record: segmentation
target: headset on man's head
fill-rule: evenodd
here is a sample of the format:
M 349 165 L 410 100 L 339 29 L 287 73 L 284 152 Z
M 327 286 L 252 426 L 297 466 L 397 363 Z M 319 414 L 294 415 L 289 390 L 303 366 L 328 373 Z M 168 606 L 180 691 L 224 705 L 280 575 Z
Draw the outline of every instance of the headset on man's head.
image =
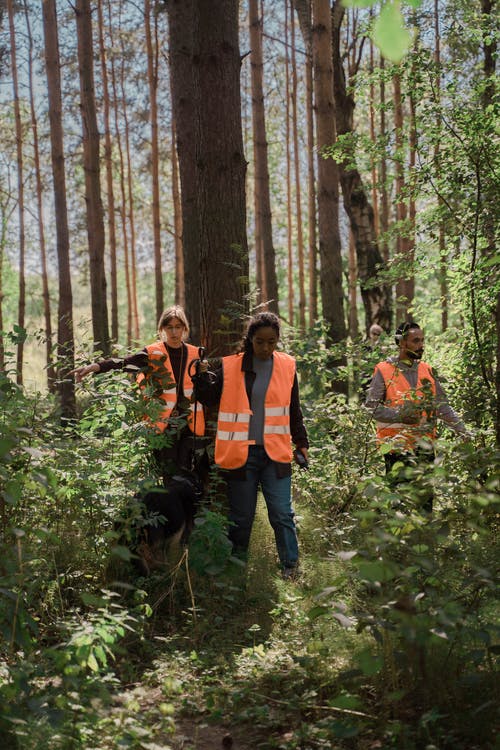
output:
M 407 337 L 409 331 L 412 329 L 420 329 L 420 326 L 414 320 L 409 322 L 405 322 L 401 324 L 396 328 L 395 335 L 395 342 L 398 346 L 403 339 Z

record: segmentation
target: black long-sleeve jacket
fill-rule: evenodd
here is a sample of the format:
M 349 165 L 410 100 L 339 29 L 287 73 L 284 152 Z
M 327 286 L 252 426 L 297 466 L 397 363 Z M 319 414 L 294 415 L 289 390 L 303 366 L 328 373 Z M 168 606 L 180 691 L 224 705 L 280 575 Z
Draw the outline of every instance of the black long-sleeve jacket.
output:
M 193 377 L 193 381 L 196 398 L 207 407 L 215 407 L 219 402 L 221 397 L 223 384 L 223 371 L 221 366 L 214 373 L 215 377 L 207 373 L 201 373 Z M 309 444 L 300 404 L 299 389 L 297 375 L 295 375 L 290 398 L 290 430 L 293 443 L 299 448 L 308 448 Z M 245 376 L 245 385 L 248 399 L 250 404 L 253 384 L 256 376 L 253 370 L 253 352 L 245 352 L 242 361 L 242 370 Z M 291 472 L 291 464 L 274 463 L 278 477 L 289 476 Z M 232 476 L 242 472 L 241 468 L 229 472 Z

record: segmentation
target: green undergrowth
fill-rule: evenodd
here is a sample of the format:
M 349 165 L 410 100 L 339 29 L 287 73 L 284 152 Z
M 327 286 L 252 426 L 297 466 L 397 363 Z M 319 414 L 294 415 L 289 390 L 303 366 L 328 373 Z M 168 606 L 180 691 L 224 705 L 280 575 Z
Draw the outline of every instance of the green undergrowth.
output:
M 294 469 L 294 489 L 301 557 L 297 580 L 282 580 L 265 508 L 260 499 L 248 563 L 233 559 L 225 533 L 224 508 L 212 497 L 199 512 L 188 548 L 173 548 L 166 566 L 147 578 L 137 577 L 122 521 L 139 483 L 151 477 L 135 396 L 125 380 L 108 378 L 81 394 L 81 420 L 63 431 L 50 398 L 28 397 L 7 379 L 0 379 L 2 394 L 0 468 L 2 498 L 0 614 L 0 730 L 6 750 L 83 750 L 117 748 L 189 750 L 180 730 L 192 725 L 229 729 L 240 748 L 371 750 L 375 748 L 466 750 L 495 747 L 498 636 L 497 579 L 498 462 L 491 438 L 486 432 L 467 445 L 440 436 L 436 466 L 395 489 L 387 486 L 373 440 L 373 428 L 360 406 L 326 395 L 305 401 L 311 442 L 309 472 Z M 435 490 L 435 511 L 430 518 L 419 509 L 419 493 L 429 485 Z

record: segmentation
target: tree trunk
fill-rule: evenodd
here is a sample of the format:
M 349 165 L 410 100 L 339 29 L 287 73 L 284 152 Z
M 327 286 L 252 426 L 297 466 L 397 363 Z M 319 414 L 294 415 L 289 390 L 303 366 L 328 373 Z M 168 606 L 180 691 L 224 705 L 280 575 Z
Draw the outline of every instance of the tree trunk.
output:
M 43 190 L 40 160 L 38 125 L 35 103 L 33 73 L 33 39 L 31 30 L 29 10 L 25 4 L 24 8 L 29 49 L 28 60 L 28 76 L 30 107 L 33 142 L 34 162 L 35 172 L 38 228 L 40 247 L 40 255 L 42 286 L 42 292 L 45 327 L 45 339 L 47 386 L 49 392 L 54 394 L 56 377 L 54 368 L 52 347 L 53 341 L 50 299 L 47 266 L 47 260 L 45 236 L 43 213 Z
M 314 119 L 313 96 L 313 66 L 311 0 L 293 0 L 293 5 L 296 11 L 306 49 L 305 75 L 306 79 L 306 102 L 308 169 L 308 253 L 309 275 L 309 325 L 311 329 L 318 317 L 317 282 L 317 251 L 316 228 L 317 224 L 316 215 L 316 181 L 314 161 Z
M 382 256 L 385 264 L 389 262 L 389 245 L 387 237 L 387 233 L 389 229 L 389 204 L 387 186 L 387 170 L 386 147 L 387 136 L 385 110 L 386 103 L 385 94 L 385 85 L 384 74 L 385 62 L 383 56 L 380 59 L 380 67 L 381 71 L 379 92 L 380 96 L 380 134 L 383 145 L 383 152 L 380 164 L 380 230 L 382 234 Z M 389 300 L 389 307 L 392 303 L 392 292 L 388 286 Z
M 184 260 L 182 242 L 182 212 L 179 182 L 179 172 L 178 159 L 176 147 L 176 133 L 175 120 L 172 114 L 171 121 L 171 152 L 172 174 L 172 197 L 174 221 L 174 239 L 175 261 L 175 303 L 185 308 L 186 303 L 185 298 L 185 281 Z
M 306 304 L 305 295 L 304 243 L 303 238 L 302 213 L 301 190 L 299 145 L 298 136 L 297 91 L 298 87 L 295 42 L 295 23 L 293 11 L 293 4 L 291 4 L 291 56 L 292 78 L 292 127 L 294 150 L 295 186 L 296 211 L 297 231 L 297 257 L 299 292 L 299 327 L 304 332 L 306 323 L 305 318 L 305 308 Z
M 370 131 L 370 139 L 373 147 L 375 148 L 376 142 L 375 117 L 375 87 L 373 78 L 374 70 L 374 47 L 373 40 L 370 39 L 369 62 L 370 83 L 369 90 L 369 109 Z M 380 227 L 378 203 L 378 191 L 377 187 L 378 183 L 377 168 L 375 156 L 371 156 L 371 183 L 372 205 L 374 217 L 373 221 L 375 238 L 379 238 Z
M 388 285 L 378 284 L 374 285 L 374 280 L 384 263 L 379 250 L 375 226 L 373 209 L 367 197 L 360 173 L 356 168 L 349 168 L 354 159 L 351 154 L 346 162 L 341 162 L 339 166 L 344 205 L 349 218 L 355 244 L 357 256 L 358 277 L 365 311 L 365 328 L 367 333 L 371 323 L 377 323 L 387 330 L 391 327 L 390 291 Z M 344 135 L 353 132 L 353 116 L 355 104 L 352 95 L 347 93 L 345 76 L 340 49 L 340 30 L 345 11 L 342 5 L 335 3 L 332 15 L 332 29 L 335 105 L 337 129 L 337 135 Z
M 104 258 L 105 243 L 104 222 L 100 181 L 100 160 L 99 145 L 100 141 L 97 121 L 94 91 L 93 38 L 90 0 L 76 0 L 75 12 L 76 16 L 82 121 L 83 129 L 83 164 L 85 176 L 85 191 L 90 272 L 90 287 L 94 348 L 99 350 L 105 355 L 109 355 L 110 347 L 107 308 L 106 281 Z
M 313 59 L 317 149 L 318 153 L 318 224 L 320 263 L 320 280 L 323 311 L 323 316 L 327 324 L 327 336 L 329 345 L 341 341 L 346 338 L 346 329 L 343 305 L 341 245 L 339 227 L 339 184 L 337 163 L 331 158 L 323 158 L 323 151 L 334 144 L 336 136 L 335 129 L 335 113 L 333 95 L 332 40 L 331 14 L 328 0 L 313 0 Z
M 126 215 L 127 202 L 125 184 L 125 170 L 119 113 L 119 102 L 117 88 L 117 78 L 114 57 L 114 53 L 110 57 L 111 86 L 113 94 L 113 104 L 114 132 L 119 158 L 119 169 L 120 201 L 118 209 L 120 215 L 122 230 L 123 254 L 124 269 L 127 304 L 127 316 L 126 335 L 127 345 L 130 346 L 132 341 L 132 297 L 128 242 L 128 231 Z M 108 0 L 107 5 L 110 49 L 114 51 L 113 22 L 113 18 L 111 5 L 111 1 Z
M 115 206 L 113 175 L 112 142 L 110 120 L 110 101 L 104 26 L 102 0 L 98 0 L 97 6 L 98 12 L 99 45 L 103 94 L 104 142 L 104 160 L 106 172 L 107 204 L 107 219 L 110 267 L 111 324 L 111 337 L 113 342 L 117 343 L 119 333 L 118 310 L 117 265 L 117 252 Z
M 291 156 L 290 133 L 290 87 L 289 83 L 290 79 L 289 68 L 289 8 L 287 0 L 285 0 L 285 100 L 285 137 L 286 159 L 286 190 L 287 212 L 287 276 L 288 298 L 288 322 L 290 326 L 294 326 L 294 310 L 295 304 L 294 283 L 293 240 L 292 190 L 291 181 Z
M 158 321 L 164 308 L 161 248 L 160 199 L 159 176 L 158 120 L 158 104 L 157 100 L 158 78 L 158 33 L 157 14 L 155 14 L 154 29 L 154 44 L 153 41 L 151 27 L 151 5 L 150 0 L 144 0 L 145 29 L 148 65 L 148 80 L 150 100 L 151 150 L 152 194 L 153 235 L 154 251 L 155 283 L 156 317 Z
M 195 151 L 197 104 L 197 93 L 195 89 L 195 69 L 193 63 L 195 44 L 195 13 L 198 0 L 168 0 L 167 5 L 169 28 L 169 47 L 170 77 L 173 115 L 175 122 L 177 151 L 181 192 L 182 232 L 182 245 L 184 254 L 186 311 L 190 321 L 191 339 L 196 342 L 200 341 L 201 327 L 200 271 L 198 262 L 192 263 L 198 252 L 200 215 L 198 209 L 197 171 Z
M 16 39 L 14 21 L 14 10 L 12 0 L 7 0 L 7 5 L 10 35 L 10 46 L 11 68 L 13 84 L 14 113 L 15 123 L 17 162 L 18 217 L 19 227 L 19 291 L 17 324 L 20 330 L 17 343 L 16 374 L 16 382 L 22 386 L 23 381 L 23 369 L 25 310 L 26 303 L 25 294 L 25 218 L 24 195 L 24 172 L 22 127 L 19 94 Z
M 401 91 L 401 81 L 400 74 L 396 73 L 393 77 L 395 142 L 395 159 L 396 193 L 395 199 L 396 217 L 398 223 L 397 242 L 397 251 L 400 270 L 399 276 L 396 286 L 396 311 L 397 323 L 409 318 L 408 309 L 409 305 L 407 280 L 413 272 L 408 229 L 408 214 L 405 196 L 405 153 L 403 136 L 404 118 Z
M 135 204 L 133 191 L 132 164 L 130 149 L 130 129 L 128 113 L 128 106 L 125 79 L 125 54 L 123 53 L 121 57 L 120 87 L 121 91 L 122 109 L 124 128 L 124 136 L 126 160 L 126 178 L 128 202 L 128 219 L 130 231 L 130 276 L 131 298 L 131 327 L 134 344 L 138 343 L 140 335 L 138 314 L 137 293 L 137 271 L 136 248 L 135 215 Z
M 238 42 L 238 0 L 192 0 L 169 0 L 167 4 L 169 20 L 173 108 L 176 123 L 183 210 L 183 242 L 186 270 L 186 297 L 191 306 L 189 311 L 194 339 L 204 344 L 211 355 L 221 355 L 231 351 L 242 332 L 242 315 L 248 311 L 248 252 L 246 234 L 245 180 L 246 164 L 243 152 L 240 91 L 240 56 Z
M 357 309 L 357 270 L 356 251 L 354 239 L 352 231 L 349 232 L 349 258 L 348 267 L 349 289 L 349 313 L 348 317 L 349 323 L 349 335 L 352 341 L 356 340 L 359 334 L 359 327 Z
M 278 314 L 279 310 L 275 255 L 272 233 L 272 219 L 269 182 L 268 155 L 263 86 L 263 61 L 262 46 L 263 18 L 259 16 L 259 0 L 249 0 L 249 22 L 251 55 L 252 120 L 253 130 L 255 211 L 256 235 L 257 261 L 261 268 L 263 300 L 261 299 L 268 309 Z
M 448 262 L 448 256 L 446 248 L 445 230 L 444 223 L 440 215 L 439 221 L 438 234 L 438 246 L 440 263 L 439 272 L 441 304 L 441 328 L 442 332 L 446 331 L 448 327 L 448 284 L 447 280 Z M 437 112 L 436 117 L 436 128 L 438 134 L 441 130 L 441 116 L 440 112 L 441 100 L 441 42 L 439 16 L 439 0 L 434 0 L 434 31 L 435 39 L 434 58 L 436 75 L 435 79 Z M 434 162 L 437 174 L 439 173 L 440 151 L 440 139 L 438 136 L 434 149 Z M 439 194 L 437 199 L 439 210 L 444 206 L 442 197 Z
M 59 380 L 58 387 L 61 403 L 62 419 L 69 419 L 75 416 L 75 397 L 74 380 L 66 374 L 74 368 L 74 342 L 72 316 L 72 291 L 69 255 L 69 237 L 67 213 L 65 168 L 63 140 L 60 66 L 56 4 L 55 0 L 43 0 L 43 20 L 45 44 L 45 58 L 47 79 L 53 180 L 59 274 L 58 337 Z

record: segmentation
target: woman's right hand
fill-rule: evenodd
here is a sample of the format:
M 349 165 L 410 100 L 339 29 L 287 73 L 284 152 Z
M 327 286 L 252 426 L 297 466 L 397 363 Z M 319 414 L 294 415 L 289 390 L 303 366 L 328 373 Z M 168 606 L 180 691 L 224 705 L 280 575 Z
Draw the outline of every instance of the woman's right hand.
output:
M 92 373 L 96 373 L 100 371 L 100 365 L 97 363 L 92 363 L 92 364 L 81 366 L 69 372 L 68 375 L 75 375 L 75 379 L 78 384 L 83 378 Z

